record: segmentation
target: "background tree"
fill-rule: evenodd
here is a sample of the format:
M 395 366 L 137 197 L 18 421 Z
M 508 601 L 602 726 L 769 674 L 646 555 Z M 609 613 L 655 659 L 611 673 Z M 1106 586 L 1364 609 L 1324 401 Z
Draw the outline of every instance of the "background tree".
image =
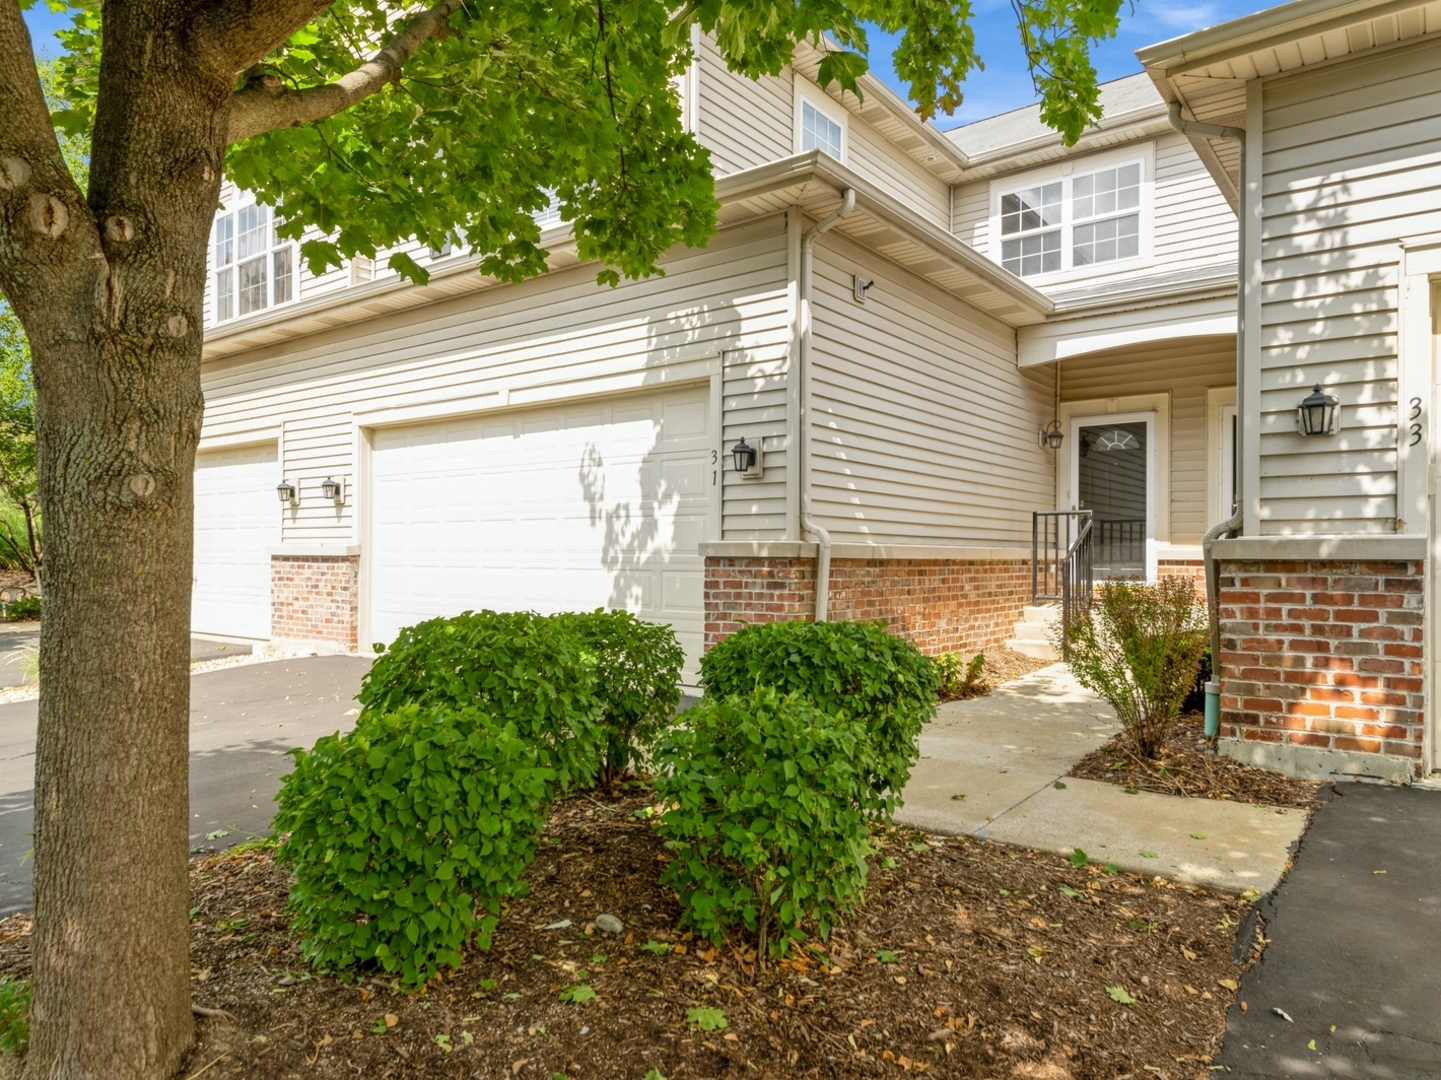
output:
M 34 391 L 31 380 L 28 343 L 19 320 L 8 307 L 0 307 L 0 567 L 8 565 L 34 575 L 38 573 L 41 558 L 36 467 Z
M 975 53 L 968 0 L 473 0 L 348 0 L 79 0 L 57 72 L 64 105 L 52 117 L 17 0 L 0 0 L 0 287 L 26 330 L 33 358 L 40 504 L 47 532 L 37 760 L 33 1029 L 26 1074 L 47 1080 L 159 1078 L 175 1070 L 191 1040 L 187 912 L 187 742 L 193 462 L 201 425 L 200 357 L 207 242 L 224 172 L 279 209 L 279 234 L 297 239 L 309 223 L 327 233 L 301 249 L 314 270 L 415 237 L 432 246 L 464 240 L 489 274 L 515 281 L 545 268 L 533 212 L 557 199 L 583 258 L 601 261 L 600 281 L 660 273 L 659 258 L 675 244 L 700 245 L 714 232 L 716 208 L 707 154 L 684 129 L 673 81 L 688 66 L 691 27 L 713 33 L 730 67 L 752 76 L 781 72 L 802 40 L 822 49 L 821 80 L 855 92 L 866 54 L 865 23 L 900 35 L 894 63 L 923 117 L 956 108 Z M 1018 0 L 1017 11 L 1049 121 L 1073 141 L 1099 113 L 1089 40 L 1115 32 L 1119 0 Z M 77 175 L 56 140 L 59 132 L 86 140 L 89 180 Z M 426 272 L 406 256 L 391 256 L 390 266 L 419 283 Z
M 23 326 L 9 305 L 0 300 L 0 567 L 8 564 L 38 577 L 42 555 L 35 439 L 35 398 L 30 366 L 30 350 Z M 84 140 L 72 134 L 60 137 L 60 150 L 73 176 L 83 185 L 87 172 Z M 59 91 L 59 72 L 53 59 L 39 62 L 38 71 L 47 101 L 52 109 L 64 108 L 67 104 Z

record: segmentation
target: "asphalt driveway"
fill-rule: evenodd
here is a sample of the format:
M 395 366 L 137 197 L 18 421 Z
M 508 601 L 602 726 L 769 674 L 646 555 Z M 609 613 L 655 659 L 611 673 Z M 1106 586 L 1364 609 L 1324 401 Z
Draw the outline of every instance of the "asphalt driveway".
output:
M 1441 978 L 1436 961 L 1441 954 L 1441 792 L 1347 783 L 1316 814 L 1285 883 L 1259 905 L 1269 943 L 1260 962 L 1246 973 L 1229 1013 L 1221 1063 L 1229 1077 L 1262 1080 L 1325 1078 L 1364 1080 L 1432 1080 L 1441 1075 Z
M 355 657 L 329 655 L 226 668 L 191 676 L 191 846 L 207 843 L 206 837 L 223 831 L 210 843 L 228 845 L 268 831 L 280 777 L 289 771 L 288 750 L 353 724 L 354 697 L 370 661 Z M 28 908 L 31 900 L 31 842 L 36 701 L 0 705 L 0 915 Z

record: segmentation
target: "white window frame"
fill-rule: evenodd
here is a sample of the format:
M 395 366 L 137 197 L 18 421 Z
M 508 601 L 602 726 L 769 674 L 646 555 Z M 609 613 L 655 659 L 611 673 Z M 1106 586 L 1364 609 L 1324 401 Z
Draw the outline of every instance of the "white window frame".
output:
M 1233 446 L 1230 436 L 1232 423 L 1237 415 L 1236 387 L 1207 388 L 1207 522 L 1212 525 L 1225 521 L 1231 514 L 1231 486 L 1238 463 L 1233 454 Z
M 844 162 L 848 159 L 850 144 L 850 134 L 848 122 L 848 110 L 824 93 L 816 85 L 797 73 L 794 77 L 793 147 L 796 154 L 806 152 L 803 148 L 803 108 L 807 103 L 823 116 L 839 126 L 841 134 L 841 155 L 838 160 Z
M 207 316 L 209 325 L 217 327 L 227 326 L 292 305 L 299 300 L 301 270 L 298 247 L 294 241 L 274 241 L 275 207 L 268 207 L 268 230 L 270 243 L 265 247 L 267 304 L 243 315 L 239 313 L 239 214 L 257 204 L 253 195 L 238 191 L 234 198 L 216 213 L 207 243 Z M 227 215 L 235 221 L 230 241 L 237 250 L 228 266 L 218 266 L 215 262 L 215 223 Z M 280 250 L 290 250 L 291 297 L 281 302 L 274 301 L 274 256 Z M 226 268 L 232 272 L 234 313 L 224 320 L 219 319 L 220 301 L 218 285 L 220 275 Z
M 1062 183 L 1061 206 L 1061 268 L 1057 271 L 1026 276 L 1023 280 L 1034 286 L 1096 277 L 1117 271 L 1143 268 L 1152 264 L 1154 248 L 1155 144 L 1148 142 L 1138 146 L 1132 146 L 1066 161 L 1047 168 L 994 180 L 990 186 L 990 214 L 986 254 L 999 266 L 1004 261 L 1001 210 L 1003 196 L 1023 190 L 1056 182 Z M 1073 266 L 1072 180 L 1077 177 L 1136 163 L 1141 165 L 1139 208 L 1139 253 L 1136 257 Z

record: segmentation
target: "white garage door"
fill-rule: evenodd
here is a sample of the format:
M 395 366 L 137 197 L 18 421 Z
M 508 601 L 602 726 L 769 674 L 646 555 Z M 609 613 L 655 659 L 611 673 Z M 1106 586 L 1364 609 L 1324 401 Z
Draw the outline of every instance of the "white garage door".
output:
M 271 582 L 269 548 L 278 545 L 281 509 L 274 491 L 279 478 L 277 446 L 272 444 L 198 453 L 195 476 L 195 558 L 192 603 L 192 628 L 195 632 L 267 640 L 271 633 Z
M 706 537 L 710 448 L 708 391 L 700 388 L 378 431 L 373 440 L 370 551 L 370 639 L 389 642 L 404 625 L 469 609 L 557 611 L 610 607 L 672 625 L 686 650 L 692 679 L 700 656 L 703 626 L 703 561 L 697 547 Z

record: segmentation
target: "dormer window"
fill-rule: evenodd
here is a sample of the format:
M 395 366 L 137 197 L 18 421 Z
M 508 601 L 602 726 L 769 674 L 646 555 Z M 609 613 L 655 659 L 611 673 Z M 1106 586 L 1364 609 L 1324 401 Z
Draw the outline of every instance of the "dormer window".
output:
M 216 215 L 212 227 L 210 284 L 213 318 L 216 324 L 292 301 L 295 294 L 295 247 L 290 241 L 278 241 L 274 235 L 271 211 L 267 206 L 252 203 Z
M 1062 277 L 1089 272 L 1105 264 L 1144 264 L 1150 257 L 1151 154 L 1149 144 L 1145 153 L 1107 154 L 1072 162 L 1044 171 L 992 184 L 991 254 L 1009 271 L 1022 278 Z
M 799 153 L 818 150 L 841 162 L 845 160 L 846 144 L 846 113 L 843 107 L 824 94 L 812 83 L 797 74 L 795 78 L 795 150 Z

